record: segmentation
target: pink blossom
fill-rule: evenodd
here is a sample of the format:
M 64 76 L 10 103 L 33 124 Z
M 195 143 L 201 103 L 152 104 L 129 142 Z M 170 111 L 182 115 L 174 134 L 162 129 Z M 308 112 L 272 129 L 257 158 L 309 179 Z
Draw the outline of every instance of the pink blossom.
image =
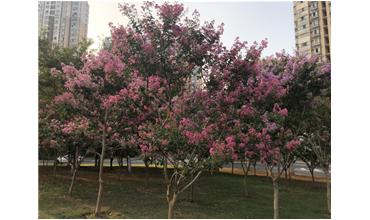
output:
M 148 80 L 148 89 L 152 91 L 155 90 L 159 89 L 160 87 L 161 78 L 157 76 L 153 75 L 149 77 Z
M 66 74 L 68 76 L 73 76 L 79 71 L 76 68 L 70 65 L 66 65 L 62 63 L 61 66 L 62 64 L 62 69 L 65 75 Z
M 300 145 L 300 141 L 298 140 L 293 140 L 289 141 L 286 145 L 286 148 L 291 151 L 292 150 L 293 150 L 299 146 Z
M 76 99 L 75 99 L 73 94 L 69 92 L 66 92 L 61 95 L 55 97 L 54 100 L 56 104 L 65 104 L 69 105 L 73 107 L 77 107 L 78 105 L 78 103 Z
M 282 109 L 281 110 L 280 106 L 276 103 L 273 108 L 273 112 L 278 113 L 279 115 L 284 117 L 288 115 L 288 110 L 286 108 Z
M 233 136 L 229 136 L 225 139 L 227 144 L 226 145 L 227 147 L 233 149 L 236 145 L 235 141 L 235 137 Z
M 169 141 L 164 139 L 165 140 L 161 140 L 161 145 L 164 146 L 168 145 Z
M 252 116 L 254 112 L 253 108 L 251 106 L 247 105 L 243 105 L 240 110 L 240 115 L 244 117 Z

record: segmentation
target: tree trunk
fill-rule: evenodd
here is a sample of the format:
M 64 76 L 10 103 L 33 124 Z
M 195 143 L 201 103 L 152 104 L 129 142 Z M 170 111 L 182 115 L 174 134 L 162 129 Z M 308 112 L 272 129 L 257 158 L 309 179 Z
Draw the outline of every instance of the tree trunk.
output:
M 312 182 L 315 182 L 314 173 L 314 169 L 309 169 L 311 174 Z
M 98 166 L 98 155 L 95 155 L 95 162 L 94 167 L 97 168 Z
M 273 204 L 274 210 L 274 219 L 279 219 L 279 193 L 278 182 L 275 180 L 273 180 L 273 184 L 274 200 Z
M 72 195 L 72 191 L 76 175 L 77 171 L 77 169 L 75 166 L 73 173 L 71 183 L 68 191 L 68 195 L 72 196 L 70 195 Z
M 145 158 L 144 162 L 145 166 L 145 186 L 148 187 L 149 183 L 149 165 L 147 160 Z
M 78 167 L 78 162 L 79 150 L 77 146 L 75 152 L 74 165 L 72 166 L 73 170 L 73 171 L 71 183 L 68 191 L 68 195 L 72 196 L 72 191 L 74 184 L 77 171 Z
M 102 139 L 102 149 L 100 157 L 99 177 L 99 186 L 97 200 L 94 215 L 97 216 L 100 214 L 101 204 L 102 193 L 104 181 L 103 183 L 103 168 L 104 162 L 105 144 L 106 134 L 106 130 L 107 124 L 106 126 L 107 116 L 107 110 L 105 110 L 104 125 Z
M 114 169 L 113 168 L 113 157 L 111 157 L 110 160 L 110 170 Z
M 247 162 L 248 164 L 249 165 L 245 165 L 244 162 L 246 162 L 246 160 L 242 160 L 240 161 L 244 175 L 243 182 L 244 188 L 244 192 L 245 196 L 248 196 L 247 183 L 247 178 L 248 172 L 250 165 L 250 164 L 251 163 Z
M 130 156 L 128 156 L 126 157 L 127 165 L 127 170 L 130 175 L 132 173 L 131 164 L 131 160 Z
M 285 168 L 284 171 L 286 181 L 288 178 L 288 168 Z
M 54 161 L 54 172 L 53 170 L 54 174 L 54 180 L 56 180 L 56 174 L 58 162 L 56 158 Z
M 232 168 L 231 173 L 234 174 L 234 161 L 231 162 Z
M 244 175 L 244 181 L 243 179 L 244 185 L 244 192 L 245 196 L 248 196 L 249 195 L 247 187 L 247 172 L 245 172 Z
M 326 179 L 327 193 L 326 195 L 327 199 L 327 209 L 330 215 L 331 213 L 331 190 L 330 175 L 328 169 L 325 168 L 324 171 Z
M 256 162 L 255 160 L 253 164 L 254 170 L 254 176 L 256 176 Z
M 171 200 L 169 202 L 168 217 L 168 219 L 173 219 L 174 217 L 174 208 L 176 200 L 177 195 L 174 193 Z
M 167 158 L 164 158 L 163 163 L 163 169 L 165 181 L 166 185 L 169 184 L 168 170 L 167 167 Z
M 249 159 L 248 161 L 247 164 L 248 162 L 246 173 L 247 176 L 250 169 L 250 164 L 251 166 Z

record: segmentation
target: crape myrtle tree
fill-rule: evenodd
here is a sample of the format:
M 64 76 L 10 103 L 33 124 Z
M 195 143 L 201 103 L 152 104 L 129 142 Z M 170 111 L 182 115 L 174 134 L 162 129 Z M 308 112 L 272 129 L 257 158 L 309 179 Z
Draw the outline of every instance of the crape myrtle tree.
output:
M 308 57 L 297 53 L 294 57 L 284 53 L 277 53 L 277 54 L 264 60 L 264 68 L 276 75 L 282 76 L 282 81 L 287 89 L 287 94 L 282 98 L 281 103 L 289 110 L 289 114 L 285 118 L 285 127 L 294 132 L 295 136 L 299 136 L 300 141 L 302 142 L 301 146 L 294 151 L 294 154 L 308 165 L 313 179 L 314 168 L 319 164 L 329 176 L 330 156 L 330 68 L 330 64 L 319 61 L 319 57 Z M 328 181 L 328 208 L 330 213 L 330 181 Z
M 71 172 L 72 176 L 70 185 L 68 190 L 68 194 L 72 196 L 72 192 L 77 173 L 79 167 L 83 159 L 89 152 L 88 145 L 89 141 L 87 141 L 91 138 L 89 135 L 89 122 L 86 118 L 77 116 L 69 120 L 62 121 L 62 122 L 52 118 L 52 126 L 55 131 L 58 130 L 61 132 L 61 138 L 63 146 L 66 150 L 68 154 L 68 159 L 71 166 Z M 85 156 L 81 156 L 83 152 Z
M 172 111 L 168 111 L 168 107 L 161 112 L 162 117 L 157 118 L 157 122 L 150 122 L 140 127 L 140 137 L 142 140 L 141 148 L 143 152 L 156 153 L 163 155 L 173 167 L 173 171 L 167 184 L 168 218 L 173 218 L 175 204 L 180 194 L 190 187 L 199 177 L 204 169 L 208 167 L 210 160 L 209 150 L 215 139 L 214 133 L 216 127 L 215 125 L 217 118 L 212 115 L 208 108 L 213 105 L 211 100 L 205 91 L 198 90 L 186 93 L 176 98 L 171 101 Z
M 243 170 L 246 178 L 248 166 L 245 162 L 251 160 L 259 159 L 265 166 L 268 174 L 272 181 L 274 190 L 274 217 L 279 218 L 278 201 L 278 181 L 282 173 L 292 162 L 292 155 L 294 151 L 300 143 L 295 132 L 288 128 L 285 120 L 288 115 L 288 110 L 282 107 L 282 98 L 287 95 L 288 88 L 287 83 L 292 77 L 290 72 L 276 73 L 265 67 L 260 58 L 261 51 L 267 46 L 267 41 L 262 41 L 260 46 L 256 43 L 247 48 L 246 43 L 241 42 L 237 39 L 233 47 L 229 52 L 225 52 L 218 67 L 211 74 L 207 85 L 210 95 L 214 94 L 221 107 L 219 111 L 226 112 L 225 116 L 220 118 L 221 125 L 227 125 L 222 131 L 220 142 L 210 149 L 211 154 L 217 157 L 221 156 L 224 157 L 238 158 L 243 164 Z
M 60 102 L 68 104 L 75 108 L 76 115 L 86 118 L 95 133 L 93 136 L 100 136 L 101 147 L 99 173 L 99 187 L 97 201 L 95 211 L 95 215 L 99 215 L 101 200 L 103 189 L 103 165 L 106 148 L 107 139 L 111 140 L 112 126 L 112 122 L 111 117 L 116 109 L 112 108 L 117 100 L 117 97 L 128 84 L 129 72 L 119 58 L 105 50 L 102 50 L 95 54 L 90 53 L 83 57 L 83 65 L 79 70 L 71 65 L 62 65 L 62 72 L 56 75 L 65 79 L 64 87 L 68 91 L 59 96 Z
M 57 157 L 67 154 L 66 150 L 62 144 L 61 131 L 54 129 L 52 120 L 56 118 L 55 107 L 53 106 L 54 102 L 49 102 L 49 104 L 42 103 L 42 108 L 39 109 L 39 151 L 43 150 L 47 152 L 47 160 L 51 155 L 54 160 L 54 177 L 56 177 L 56 169 L 58 164 Z
M 262 50 L 267 46 L 267 41 L 262 41 L 260 45 L 256 42 L 249 46 L 246 42 L 241 42 L 238 37 L 229 51 L 224 48 L 217 60 L 212 66 L 212 70 L 206 83 L 206 87 L 210 97 L 216 100 L 217 106 L 213 113 L 220 114 L 217 132 L 219 131 L 218 137 L 221 141 L 210 149 L 214 159 L 223 160 L 239 160 L 242 166 L 244 175 L 244 192 L 248 196 L 247 183 L 247 177 L 251 162 L 254 163 L 258 160 L 258 155 L 253 149 L 255 146 L 249 136 L 248 132 L 256 123 L 256 111 L 252 105 L 262 95 L 254 93 L 263 93 L 269 94 L 272 90 L 258 91 L 266 89 L 256 82 L 258 77 L 260 77 L 260 63 L 259 61 Z
M 165 83 L 163 89 L 164 94 L 157 95 L 155 107 L 146 106 L 151 114 L 147 115 L 145 120 L 154 123 L 157 121 L 157 117 L 162 117 L 157 110 L 165 108 L 172 109 L 171 100 L 175 97 L 182 94 L 190 80 L 191 76 L 201 77 L 208 67 L 208 65 L 213 59 L 213 55 L 220 45 L 219 39 L 223 31 L 222 25 L 216 29 L 213 22 L 207 22 L 200 26 L 199 15 L 195 10 L 190 18 L 184 16 L 184 8 L 182 4 L 172 4 L 166 3 L 159 5 L 152 2 L 144 2 L 140 14 L 134 5 L 125 4 L 119 5 L 122 14 L 128 18 L 128 25 L 124 26 L 115 26 L 111 23 L 112 47 L 112 52 L 116 55 L 130 68 L 137 71 L 148 87 L 151 82 L 162 81 Z M 140 95 L 142 100 L 146 100 L 150 103 L 153 98 L 147 94 L 144 89 Z M 167 161 L 164 157 L 164 171 L 166 182 L 170 181 L 167 174 Z M 140 108 L 144 110 L 145 105 Z
M 325 62 L 319 61 L 319 56 L 308 57 L 297 53 L 294 57 L 284 53 L 277 53 L 275 57 L 271 57 L 264 60 L 264 67 L 275 74 L 284 74 L 289 77 L 284 79 L 286 82 L 286 87 L 289 88 L 287 95 L 283 98 L 282 102 L 289 110 L 289 114 L 286 119 L 286 125 L 298 135 L 302 141 L 302 147 L 298 148 L 296 152 L 297 157 L 306 163 L 314 180 L 314 169 L 318 166 L 322 167 L 329 180 L 330 154 L 330 103 L 331 93 L 330 89 L 331 83 L 331 71 L 330 64 Z M 328 207 L 330 207 L 330 197 L 328 195 Z M 328 194 L 330 195 L 330 185 L 328 187 Z
M 56 139 L 49 139 L 45 137 L 52 136 L 50 129 L 48 124 L 50 123 L 50 115 L 55 114 L 51 112 L 51 108 L 54 108 L 53 101 L 55 96 L 61 94 L 64 90 L 64 79 L 53 77 L 52 73 L 56 70 L 62 70 L 61 63 L 65 63 L 72 64 L 79 67 L 83 64 L 80 58 L 86 51 L 91 42 L 87 41 L 79 43 L 76 47 L 68 48 L 63 48 L 56 45 L 53 45 L 46 39 L 39 37 L 38 42 L 38 66 L 39 98 L 39 151 L 44 158 L 50 159 L 50 155 L 55 161 L 62 152 L 60 148 L 64 146 L 54 144 Z

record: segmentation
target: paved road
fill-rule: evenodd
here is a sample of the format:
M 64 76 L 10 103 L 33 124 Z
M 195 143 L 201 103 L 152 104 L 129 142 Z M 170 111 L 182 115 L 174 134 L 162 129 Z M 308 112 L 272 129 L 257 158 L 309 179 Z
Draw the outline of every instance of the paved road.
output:
M 297 161 L 297 162 L 293 164 L 293 174 L 299 176 L 311 176 L 309 170 L 305 164 L 305 163 L 301 161 Z M 94 165 L 95 161 L 94 158 L 85 158 L 82 163 L 83 166 Z M 132 158 L 131 161 L 132 165 L 139 165 L 143 166 L 144 165 L 143 161 L 139 158 Z M 317 177 L 324 177 L 324 173 L 322 169 L 315 169 L 313 174 Z M 257 162 L 256 167 L 256 171 L 265 172 L 265 169 L 263 165 Z M 238 169 L 242 169 L 240 162 L 234 162 L 234 168 Z M 110 160 L 105 158 L 104 162 L 104 166 L 110 166 Z M 49 161 L 45 161 L 45 164 L 52 165 L 54 161 L 50 160 Z M 113 162 L 113 166 L 118 166 L 118 163 L 116 159 Z M 224 165 L 224 167 L 232 168 L 230 167 L 232 167 L 231 163 Z M 39 165 L 43 165 L 43 161 L 39 159 Z M 126 159 L 123 160 L 124 166 L 128 165 L 126 163 Z M 251 169 L 253 173 L 253 166 L 251 166 Z

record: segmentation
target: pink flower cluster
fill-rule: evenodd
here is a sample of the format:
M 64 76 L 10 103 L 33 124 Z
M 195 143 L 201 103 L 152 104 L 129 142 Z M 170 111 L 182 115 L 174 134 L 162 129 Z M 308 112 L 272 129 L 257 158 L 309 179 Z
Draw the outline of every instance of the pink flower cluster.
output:
M 161 87 L 161 78 L 158 76 L 153 75 L 149 77 L 148 80 L 148 89 L 152 91 L 157 90 Z
M 69 105 L 73 107 L 77 107 L 78 105 L 78 101 L 75 99 L 73 94 L 69 92 L 66 92 L 61 95 L 54 97 L 54 102 L 57 104 L 65 104 Z
M 240 115 L 243 117 L 248 117 L 253 115 L 254 113 L 254 109 L 249 105 L 243 105 L 240 110 Z
M 71 78 L 68 79 L 65 84 L 65 87 L 71 90 L 72 90 L 75 88 L 91 88 L 95 85 L 94 84 L 91 79 L 91 77 L 89 74 L 83 73 L 77 71 L 75 77 Z
M 118 103 L 122 98 L 122 96 L 120 95 L 109 95 L 111 96 L 107 96 L 109 97 L 103 101 L 103 106 L 106 110 L 107 109 Z
M 285 117 L 288 116 L 288 110 L 286 108 L 282 109 L 281 108 L 279 105 L 280 104 L 275 103 L 274 107 L 273 108 L 273 112 L 277 113 L 281 116 Z
M 289 141 L 286 145 L 286 147 L 289 151 L 293 150 L 299 146 L 301 142 L 298 140 L 293 140 Z
M 61 126 L 62 128 L 62 132 L 66 134 L 70 134 L 74 132 L 82 132 L 88 128 L 89 126 L 89 122 L 86 118 L 82 117 L 83 118 L 79 117 L 81 118 L 75 118 L 75 120 L 71 121 L 70 121 L 66 123 Z
M 228 157 L 232 157 L 230 158 L 236 161 L 238 157 L 235 151 L 234 152 L 235 142 L 234 137 L 227 137 L 228 141 L 226 144 L 223 142 L 217 141 L 212 144 L 210 149 L 209 150 L 210 155 L 213 156 L 217 156 L 222 157 L 223 161 L 224 160 Z
M 62 69 L 65 75 L 66 73 L 67 77 L 71 77 L 75 76 L 78 71 L 76 68 L 70 65 L 66 65 L 63 63 L 61 64 L 62 68 Z
M 179 17 L 182 13 L 184 9 L 184 8 L 183 4 L 174 4 L 172 5 L 167 2 L 160 6 L 158 5 L 156 5 L 156 8 L 159 8 L 159 13 L 160 17 L 168 19 L 175 19 Z

